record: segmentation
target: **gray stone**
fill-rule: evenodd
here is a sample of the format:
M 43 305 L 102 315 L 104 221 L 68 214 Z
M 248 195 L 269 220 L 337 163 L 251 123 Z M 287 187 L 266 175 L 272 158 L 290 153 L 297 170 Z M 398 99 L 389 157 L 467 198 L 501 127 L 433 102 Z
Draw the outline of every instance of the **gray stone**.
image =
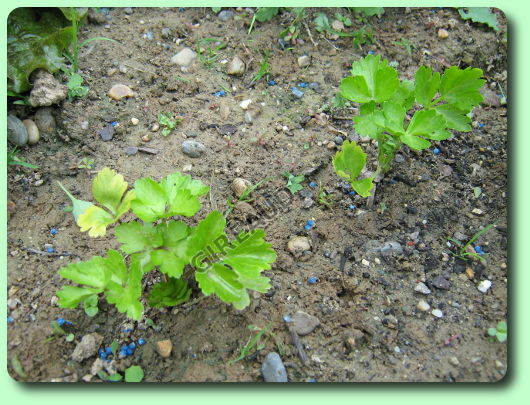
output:
M 206 148 L 202 143 L 192 140 L 187 140 L 182 143 L 181 148 L 183 153 L 190 157 L 194 158 L 198 158 L 203 155 L 203 154 L 206 150 Z
M 305 189 L 300 190 L 299 193 L 300 196 L 305 199 L 306 198 L 310 198 L 311 200 L 314 196 L 314 194 L 313 192 L 309 190 L 304 188 Z
M 342 145 L 344 140 L 343 139 L 341 136 L 336 136 L 334 139 L 335 144 L 338 145 Z
M 376 240 L 370 240 L 365 244 L 365 248 L 368 253 L 378 253 L 387 254 L 396 253 L 400 254 L 403 250 L 401 244 L 396 241 L 387 241 L 382 243 Z
M 7 135 L 8 141 L 17 146 L 25 146 L 28 142 L 28 133 L 26 127 L 21 120 L 16 117 L 12 115 L 8 115 L 7 120 Z
M 218 17 L 221 21 L 225 22 L 233 18 L 234 14 L 235 13 L 231 10 L 223 10 L 219 12 Z
M 425 312 L 429 310 L 430 309 L 430 305 L 424 300 L 420 300 L 417 304 L 417 309 L 423 312 Z
M 432 281 L 432 285 L 438 289 L 449 290 L 451 286 L 450 282 L 444 277 L 442 276 L 436 276 Z
M 117 101 L 119 101 L 125 98 L 132 97 L 134 96 L 134 93 L 130 87 L 126 85 L 120 84 L 116 84 L 111 87 L 111 88 L 108 93 L 108 96 L 113 99 Z
M 191 48 L 187 47 L 185 47 L 175 55 L 171 58 L 171 63 L 176 64 L 180 66 L 189 66 L 197 57 L 197 53 L 192 50 Z
M 129 15 L 133 14 L 134 10 L 133 8 L 129 7 L 125 7 L 123 10 L 125 14 Z
M 29 102 L 32 107 L 49 106 L 56 104 L 63 100 L 67 97 L 67 87 L 54 78 L 54 76 L 45 70 L 39 69 L 32 74 L 33 83 L 33 88 L 30 93 Z
M 164 39 L 168 39 L 170 38 L 172 33 L 170 28 L 166 27 L 161 29 L 161 35 Z
M 237 76 L 241 75 L 245 72 L 246 66 L 245 62 L 240 58 L 236 55 L 229 63 L 227 67 L 227 74 L 231 75 L 235 75 Z
M 75 361 L 80 362 L 96 354 L 98 349 L 101 345 L 103 341 L 103 337 L 97 333 L 91 333 L 86 335 L 85 335 L 77 345 L 72 354 L 71 358 Z
M 422 282 L 418 282 L 420 283 L 417 283 L 414 289 L 414 291 L 418 292 L 422 294 L 427 295 L 431 293 L 431 290 Z
M 291 328 L 299 335 L 302 336 L 306 335 L 310 333 L 317 327 L 321 324 L 318 318 L 302 311 L 297 311 L 291 319 L 290 323 L 292 324 Z
M 303 55 L 299 57 L 298 56 L 297 62 L 299 66 L 299 67 L 304 68 L 310 65 L 311 63 L 311 58 L 307 55 Z
M 266 382 L 288 382 L 288 379 L 285 367 L 278 353 L 274 352 L 267 353 L 267 355 L 262 365 L 261 369 L 263 377 Z
M 42 134 L 45 135 L 53 136 L 55 133 L 57 125 L 56 124 L 55 118 L 52 113 L 52 107 L 42 107 L 37 110 L 34 117 L 34 120 L 37 127 Z

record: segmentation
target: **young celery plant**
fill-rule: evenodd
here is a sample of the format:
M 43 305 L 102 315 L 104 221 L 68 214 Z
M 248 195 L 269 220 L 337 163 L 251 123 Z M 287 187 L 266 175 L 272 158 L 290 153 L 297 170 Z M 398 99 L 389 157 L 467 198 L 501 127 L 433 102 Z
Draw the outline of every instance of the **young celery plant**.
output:
M 475 68 L 460 69 L 455 66 L 450 67 L 441 75 L 430 68 L 423 66 L 416 71 L 415 81 L 399 80 L 397 71 L 389 65 L 387 60 L 381 60 L 379 56 L 369 55 L 352 64 L 351 75 L 341 81 L 340 88 L 342 96 L 346 99 L 360 104 L 360 115 L 353 118 L 357 133 L 376 140 L 378 148 L 377 168 L 371 176 L 358 179 L 366 163 L 366 155 L 362 149 L 353 142 L 344 142 L 342 149 L 335 155 L 333 162 L 335 170 L 339 176 L 350 180 L 354 190 L 364 197 L 372 196 L 373 183 L 378 183 L 389 169 L 397 151 L 405 144 L 412 149 L 420 151 L 430 147 L 432 141 L 446 140 L 452 136 L 451 130 L 466 132 L 471 130 L 469 112 L 483 100 L 479 90 L 485 82 L 482 78 L 482 70 Z

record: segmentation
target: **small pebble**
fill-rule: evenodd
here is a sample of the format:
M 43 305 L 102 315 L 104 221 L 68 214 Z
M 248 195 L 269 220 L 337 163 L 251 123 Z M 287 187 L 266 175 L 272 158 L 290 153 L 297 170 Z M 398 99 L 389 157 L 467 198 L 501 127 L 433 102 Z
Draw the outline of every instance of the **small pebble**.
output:
M 185 67 L 190 65 L 197 57 L 197 53 L 192 50 L 191 48 L 187 47 L 185 47 L 175 55 L 171 58 L 171 63 L 176 64 L 182 67 Z
M 313 276 L 309 277 L 308 280 L 309 284 L 315 284 L 317 280 L 317 278 Z
M 311 60 L 309 56 L 307 55 L 303 55 L 299 57 L 298 56 L 297 62 L 299 66 L 299 67 L 304 68 L 310 65 L 311 64 Z
M 132 97 L 134 96 L 134 93 L 131 88 L 125 85 L 121 84 L 116 84 L 109 90 L 108 95 L 111 98 L 117 101 L 119 101 L 125 98 Z
M 247 100 L 243 100 L 240 104 L 240 107 L 244 110 L 246 110 L 252 102 L 252 100 L 250 99 L 245 99 Z
M 443 312 L 439 309 L 433 309 L 433 311 L 431 312 L 433 316 L 434 316 L 438 318 L 443 318 Z
M 295 236 L 289 240 L 287 247 L 290 252 L 295 255 L 297 255 L 301 254 L 306 251 L 309 251 L 311 247 L 308 238 L 304 236 Z
M 230 62 L 227 67 L 227 74 L 230 75 L 239 76 L 243 74 L 245 72 L 246 66 L 245 62 L 240 58 L 236 55 Z
M 291 320 L 292 328 L 298 335 L 303 336 L 307 335 L 313 331 L 317 327 L 321 324 L 318 318 L 302 311 L 297 311 L 293 316 Z
M 166 358 L 167 358 L 171 355 L 172 347 L 172 342 L 168 339 L 160 341 L 156 342 L 157 351 L 161 357 Z
M 300 90 L 296 87 L 293 87 L 291 90 L 292 94 L 296 97 L 298 98 L 302 98 L 304 94 L 304 92 Z
M 424 300 L 420 300 L 417 304 L 417 309 L 423 312 L 425 312 L 429 310 L 430 309 L 430 305 Z
M 433 151 L 434 154 L 437 155 L 441 152 L 440 151 L 438 148 L 434 148 Z
M 268 85 L 271 86 L 277 85 L 276 84 L 275 80 L 272 80 L 272 79 L 268 81 Z
M 370 264 L 370 262 L 368 260 L 364 259 L 362 259 L 361 263 L 365 266 L 369 266 Z
M 132 125 L 136 126 L 137 124 L 138 126 L 139 120 L 137 118 L 133 117 L 132 119 L 131 117 L 131 121 Z
M 139 338 L 137 342 L 139 346 L 143 346 L 146 342 L 145 339 L 141 338 Z
M 492 285 L 492 282 L 489 280 L 482 280 L 477 287 L 480 292 L 485 293 L 489 290 Z
M 420 283 L 417 283 L 414 289 L 414 291 L 418 292 L 422 294 L 427 295 L 431 293 L 431 290 L 422 282 L 418 282 Z
M 444 39 L 448 38 L 449 34 L 447 30 L 442 28 L 441 27 L 438 31 L 438 36 L 440 39 Z
M 198 158 L 203 155 L 206 150 L 206 148 L 202 143 L 192 140 L 187 140 L 182 143 L 181 148 L 182 152 L 186 155 L 192 158 Z
M 262 374 L 265 382 L 288 382 L 287 372 L 286 371 L 282 361 L 278 353 L 272 352 L 266 356 L 261 368 Z
M 29 119 L 26 119 L 22 121 L 23 124 L 26 128 L 28 136 L 28 144 L 31 145 L 38 143 L 40 136 L 39 130 L 35 122 Z
M 457 357 L 456 356 L 452 356 L 454 357 L 451 357 L 449 361 L 452 365 L 456 366 L 460 365 L 460 363 Z

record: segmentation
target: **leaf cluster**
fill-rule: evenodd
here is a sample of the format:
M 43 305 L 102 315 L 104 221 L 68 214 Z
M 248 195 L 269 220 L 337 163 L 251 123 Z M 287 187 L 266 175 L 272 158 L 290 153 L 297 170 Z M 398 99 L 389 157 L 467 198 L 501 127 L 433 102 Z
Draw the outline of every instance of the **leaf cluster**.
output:
M 470 7 L 468 8 L 459 8 L 458 11 L 462 19 L 466 20 L 469 19 L 474 22 L 481 23 L 485 24 L 497 32 L 499 29 L 497 23 L 497 19 L 495 14 L 491 11 L 489 7 Z
M 164 136 L 168 136 L 176 127 L 180 122 L 182 120 L 178 118 L 174 119 L 172 118 L 170 113 L 159 113 L 158 116 L 158 121 L 160 125 L 164 127 L 162 130 L 162 135 Z
M 498 341 L 502 343 L 503 342 L 507 340 L 507 325 L 506 321 L 502 320 L 504 321 L 499 321 L 496 326 L 488 329 L 488 335 L 492 337 L 496 337 Z
M 283 176 L 287 178 L 287 182 L 286 186 L 293 195 L 297 192 L 303 189 L 303 187 L 301 184 L 305 179 L 304 175 L 300 175 L 296 176 L 288 172 L 283 172 Z
M 450 130 L 466 132 L 471 130 L 471 119 L 468 114 L 483 100 L 479 90 L 485 82 L 482 78 L 482 70 L 470 67 L 463 69 L 453 66 L 445 70 L 443 74 L 433 72 L 431 68 L 422 66 L 417 70 L 414 81 L 399 79 L 396 69 L 390 66 L 387 60 L 381 60 L 380 56 L 368 55 L 352 64 L 351 75 L 341 80 L 340 87 L 343 98 L 360 104 L 360 115 L 353 118 L 356 131 L 361 135 L 375 139 L 378 143 L 378 168 L 372 179 L 376 179 L 388 170 L 397 150 L 404 144 L 415 150 L 421 150 L 431 147 L 431 141 L 440 141 L 452 137 Z M 366 156 L 350 143 L 347 143 L 334 159 L 338 165 L 337 175 L 354 180 L 366 162 Z M 358 193 L 365 196 L 370 195 L 367 179 L 363 182 L 352 185 Z M 360 186 L 359 191 L 354 186 Z
M 120 245 L 121 252 L 113 249 L 108 250 L 106 257 L 96 256 L 87 261 L 69 264 L 58 271 L 61 276 L 83 286 L 65 286 L 57 292 L 60 307 L 73 308 L 82 303 L 96 299 L 99 294 L 104 294 L 108 302 L 113 304 L 131 319 L 138 320 L 143 316 L 144 308 L 142 301 L 142 279 L 145 274 L 156 269 L 163 274 L 165 281 L 157 284 L 151 289 L 148 300 L 150 306 L 157 307 L 178 305 L 188 300 L 192 291 L 187 286 L 187 279 L 193 275 L 204 295 L 216 294 L 222 301 L 233 304 L 237 309 L 244 309 L 250 302 L 247 288 L 264 293 L 270 288 L 269 279 L 261 275 L 276 259 L 276 253 L 264 239 L 266 233 L 260 229 L 242 232 L 231 242 L 225 233 L 226 221 L 220 212 L 212 211 L 195 227 L 173 217 L 192 217 L 202 208 L 198 198 L 208 192 L 209 188 L 200 182 L 178 172 L 172 174 L 157 182 L 149 177 L 138 179 L 134 184 L 134 189 L 126 191 L 128 186 L 121 175 L 105 167 L 96 176 L 92 185 L 92 192 L 97 204 L 75 199 L 68 193 L 74 205 L 74 217 L 82 231 L 88 231 L 91 237 L 104 236 L 107 228 L 131 210 L 139 220 L 118 224 L 115 229 L 115 235 Z M 93 301 L 88 308 L 93 308 Z

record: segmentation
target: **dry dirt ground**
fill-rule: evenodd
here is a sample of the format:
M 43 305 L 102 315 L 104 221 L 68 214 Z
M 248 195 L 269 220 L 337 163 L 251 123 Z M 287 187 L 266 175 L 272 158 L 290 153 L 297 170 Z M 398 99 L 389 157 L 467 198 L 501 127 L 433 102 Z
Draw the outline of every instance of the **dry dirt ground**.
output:
M 277 36 L 293 19 L 285 12 L 266 23 L 258 23 L 249 35 L 245 10 L 234 10 L 234 17 L 224 23 L 210 8 L 116 10 L 103 10 L 80 29 L 81 40 L 101 35 L 121 42 L 95 41 L 80 52 L 80 68 L 90 89 L 88 97 L 52 107 L 58 129 L 34 146 L 23 148 L 18 157 L 41 167 L 36 170 L 11 166 L 8 171 L 8 286 L 8 356 L 12 378 L 25 381 L 83 381 L 98 356 L 75 363 L 70 356 L 82 336 L 97 331 L 105 345 L 144 338 L 147 342 L 133 357 L 117 362 L 118 371 L 133 364 L 142 366 L 147 382 L 214 381 L 262 382 L 261 364 L 269 351 L 280 352 L 290 381 L 345 382 L 386 381 L 499 381 L 507 370 L 507 345 L 487 336 L 487 329 L 507 317 L 507 110 L 496 95 L 507 88 L 506 20 L 498 10 L 499 31 L 461 19 L 456 8 L 415 9 L 387 8 L 382 15 L 355 22 L 352 29 L 373 26 L 373 41 L 356 48 L 350 38 L 328 39 L 314 29 L 313 13 L 325 11 L 331 20 L 336 11 L 347 14 L 347 9 L 307 9 L 299 43 L 281 48 Z M 232 214 L 228 222 L 246 221 L 250 226 L 263 209 L 263 202 L 286 190 L 283 172 L 306 175 L 303 192 L 291 196 L 265 224 L 267 238 L 279 255 L 268 276 L 272 285 L 270 293 L 253 295 L 251 306 L 241 312 L 211 296 L 194 302 L 201 294 L 194 292 L 190 306 L 147 311 L 142 322 L 133 323 L 101 299 L 99 313 L 91 319 L 80 309 L 65 310 L 56 306 L 55 292 L 67 282 L 57 274 L 60 267 L 77 260 L 86 260 L 118 246 L 110 231 L 106 238 L 93 239 L 80 232 L 70 213 L 63 212 L 69 201 L 57 185 L 57 179 L 81 199 L 90 200 L 91 180 L 103 166 L 117 170 L 130 183 L 146 175 L 158 180 L 172 172 L 185 170 L 211 187 L 198 219 L 213 209 L 226 210 L 233 179 L 240 176 L 254 183 L 267 179 L 253 194 L 254 201 Z M 485 101 L 475 110 L 473 131 L 436 144 L 441 153 L 403 149 L 378 191 L 372 208 L 362 198 L 348 196 L 330 164 L 337 138 L 356 137 L 351 120 L 356 106 L 330 109 L 341 79 L 347 76 L 352 62 L 371 51 L 396 64 L 401 77 L 412 79 L 418 66 L 424 64 L 439 72 L 451 65 L 482 68 L 488 89 Z M 185 73 L 169 61 L 183 47 L 195 48 L 200 38 L 216 38 L 226 43 L 209 67 L 198 58 Z M 480 228 L 495 222 L 496 226 L 478 239 L 487 256 L 487 264 L 454 260 L 447 238 L 471 238 Z M 283 318 L 299 311 L 315 316 L 321 324 L 308 335 L 298 337 L 308 357 L 302 362 Z M 254 333 L 247 326 L 265 327 L 271 325 L 260 341 L 264 347 L 239 362 L 231 362 Z M 183 119 L 168 137 L 150 130 L 162 111 Z M 312 249 L 298 259 L 287 250 L 287 242 L 295 235 L 308 236 Z M 72 342 L 53 336 L 50 323 L 61 316 L 73 323 L 65 329 L 76 336 Z M 277 85 L 262 80 L 248 87 L 263 60 L 265 49 L 270 49 L 270 77 Z M 189 137 L 206 146 L 203 156 L 194 159 L 181 153 L 181 143 Z M 106 95 L 116 82 L 130 86 L 136 95 L 117 103 Z M 247 64 L 246 73 L 239 77 L 226 75 L 226 62 L 238 54 Z M 239 103 L 246 98 L 261 106 L 262 113 L 246 124 Z M 171 339 L 173 346 L 171 357 L 162 359 L 156 350 L 156 341 Z M 318 82 L 318 91 L 306 87 L 304 96 L 296 99 L 290 89 L 302 82 Z M 98 133 L 111 122 L 119 122 L 113 140 L 104 142 Z M 159 154 L 125 154 L 126 147 L 141 146 L 157 149 Z M 421 298 L 444 315 L 440 318 L 416 308 Z M 10 107 L 21 119 L 34 116 L 34 108 Z M 374 252 L 375 245 L 391 241 L 402 249 Z M 318 192 L 325 191 L 333 200 L 329 208 L 319 203 Z M 311 57 L 311 66 L 300 69 L 296 59 L 303 54 Z M 18 359 L 27 377 L 19 376 L 12 367 L 13 356 Z M 341 273 L 339 263 L 347 246 L 353 250 Z M 223 125 L 234 125 L 237 131 L 228 138 L 220 133 Z M 95 159 L 92 170 L 77 168 L 83 158 Z M 372 165 L 376 156 L 376 145 L 364 143 Z M 432 291 L 426 296 L 414 290 L 423 281 Z M 485 294 L 476 288 L 485 279 L 493 285 Z M 307 232 L 303 226 L 312 218 L 317 225 Z M 395 43 L 404 39 L 410 40 L 411 50 Z M 60 254 L 45 254 L 48 243 Z M 231 90 L 221 98 L 213 94 L 222 89 Z M 443 28 L 450 34 L 442 40 L 437 33 Z

